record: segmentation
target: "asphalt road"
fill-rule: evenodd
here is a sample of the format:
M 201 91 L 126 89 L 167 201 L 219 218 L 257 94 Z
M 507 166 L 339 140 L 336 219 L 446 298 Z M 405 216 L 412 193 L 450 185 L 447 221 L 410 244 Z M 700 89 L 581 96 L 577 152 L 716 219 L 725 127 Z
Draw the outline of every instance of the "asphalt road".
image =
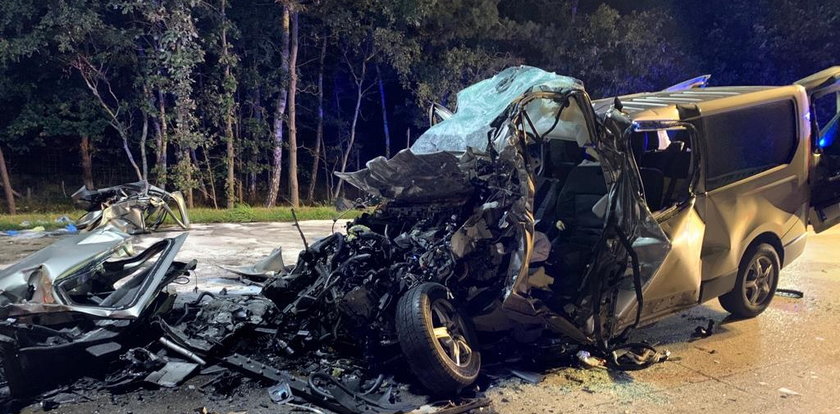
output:
M 840 320 L 834 311 L 840 311 L 840 232 L 839 228 L 819 235 L 810 234 L 805 254 L 783 270 L 779 287 L 803 290 L 805 298 L 794 299 L 777 296 L 767 311 L 754 320 L 730 321 L 726 312 L 714 301 L 668 318 L 635 334 L 635 338 L 649 341 L 671 351 L 671 360 L 642 371 L 628 373 L 548 367 L 544 381 L 533 386 L 516 379 L 504 381 L 487 389 L 497 411 L 503 413 L 615 412 L 620 413 L 681 412 L 760 412 L 765 413 L 840 412 Z M 221 289 L 249 289 L 227 279 L 217 265 L 238 265 L 252 263 L 280 246 L 288 263 L 293 262 L 303 245 L 295 227 L 288 223 L 267 224 L 239 224 L 195 225 L 180 255 L 181 259 L 198 259 L 200 264 L 196 272 L 199 288 L 214 291 Z M 269 402 L 264 390 L 245 390 L 245 399 L 212 399 L 186 386 L 174 391 L 150 392 L 116 398 L 98 397 L 83 404 L 63 406 L 52 412 L 193 412 L 198 407 L 207 407 L 210 412 L 279 412 Z M 3 261 L 17 257 L 41 243 L 16 243 L 0 239 Z M 329 233 L 332 225 L 329 220 L 300 223 L 310 242 Z M 709 318 L 716 322 L 715 334 L 707 338 L 692 340 L 691 334 L 697 326 L 705 326 Z M 32 405 L 24 412 L 39 412 L 40 408 Z M 139 244 L 151 243 L 145 237 Z

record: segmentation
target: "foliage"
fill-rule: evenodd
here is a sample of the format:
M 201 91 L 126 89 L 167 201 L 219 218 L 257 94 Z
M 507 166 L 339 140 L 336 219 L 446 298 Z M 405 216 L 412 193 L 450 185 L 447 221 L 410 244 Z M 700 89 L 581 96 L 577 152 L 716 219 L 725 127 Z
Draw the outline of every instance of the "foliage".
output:
M 318 176 L 318 199 L 327 201 L 335 184 L 333 174 L 346 154 L 350 171 L 385 150 L 380 100 L 371 95 L 378 75 L 382 78 L 394 148 L 403 149 L 406 136 L 416 137 L 425 126 L 425 110 L 433 100 L 455 108 L 458 90 L 509 65 L 528 64 L 582 79 L 594 98 L 664 87 L 690 77 L 711 72 L 715 84 L 785 84 L 837 63 L 834 52 L 840 41 L 840 2 L 823 0 L 710 0 L 701 3 L 676 0 L 503 0 L 281 0 L 272 3 L 243 0 L 7 0 L 0 3 L 0 145 L 5 150 L 15 186 L 23 174 L 49 181 L 81 176 L 78 160 L 48 170 L 25 159 L 65 156 L 78 159 L 80 136 L 89 137 L 94 147 L 93 169 L 116 168 L 126 173 L 96 179 L 99 186 L 133 178 L 131 159 L 140 173 L 160 185 L 198 191 L 197 204 L 214 205 L 217 200 L 236 198 L 236 202 L 258 204 L 267 190 L 272 159 L 272 132 L 278 95 L 289 85 L 280 50 L 282 8 L 287 5 L 300 13 L 297 117 L 301 180 L 306 186 L 312 178 L 309 166 L 317 156 L 324 168 Z M 324 149 L 319 153 L 313 152 L 318 119 L 316 85 L 319 74 L 324 78 Z M 323 74 L 319 73 L 320 44 L 325 37 L 328 44 Z M 234 181 L 227 177 L 229 155 L 233 154 Z M 358 79 L 362 62 L 370 64 L 363 78 Z M 355 104 L 359 90 L 364 92 L 358 111 Z
M 290 207 L 261 208 L 244 205 L 240 205 L 232 209 L 195 208 L 188 211 L 191 222 L 196 224 L 209 223 L 246 223 L 269 222 L 294 222 Z M 59 217 L 66 216 L 72 219 L 82 216 L 83 211 L 69 210 L 62 213 L 32 213 L 12 215 L 0 215 L 0 231 L 7 230 L 22 230 L 42 225 L 46 230 L 50 230 L 65 227 L 67 223 L 61 223 L 56 221 Z M 336 226 L 337 230 L 345 221 L 356 217 L 361 213 L 358 211 L 338 212 L 334 207 L 317 206 L 313 207 L 302 207 L 294 210 L 299 220 L 331 220 L 339 218 Z M 165 222 L 169 224 L 175 223 Z

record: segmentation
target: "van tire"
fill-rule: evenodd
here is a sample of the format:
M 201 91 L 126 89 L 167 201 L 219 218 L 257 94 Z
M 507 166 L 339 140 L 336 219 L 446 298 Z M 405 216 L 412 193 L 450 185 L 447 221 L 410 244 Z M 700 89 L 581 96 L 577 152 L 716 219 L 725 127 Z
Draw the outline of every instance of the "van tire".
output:
M 772 245 L 765 243 L 761 243 L 749 248 L 742 259 L 740 264 L 734 289 L 730 292 L 719 297 L 719 301 L 722 307 L 736 317 L 741 318 L 751 318 L 760 314 L 768 307 L 774 296 L 777 286 L 781 267 L 778 253 Z
M 481 359 L 471 326 L 462 318 L 448 298 L 448 290 L 442 285 L 435 283 L 423 283 L 407 291 L 400 299 L 397 305 L 396 328 L 401 349 L 412 372 L 423 386 L 437 396 L 451 396 L 457 394 L 460 390 L 474 382 L 479 374 Z M 446 351 L 443 344 L 447 339 L 439 339 L 434 328 L 441 329 L 443 324 L 452 327 L 443 329 L 447 335 L 451 334 Z M 458 363 L 453 359 L 452 352 L 458 353 Z M 447 320 L 442 323 L 441 316 L 444 312 Z

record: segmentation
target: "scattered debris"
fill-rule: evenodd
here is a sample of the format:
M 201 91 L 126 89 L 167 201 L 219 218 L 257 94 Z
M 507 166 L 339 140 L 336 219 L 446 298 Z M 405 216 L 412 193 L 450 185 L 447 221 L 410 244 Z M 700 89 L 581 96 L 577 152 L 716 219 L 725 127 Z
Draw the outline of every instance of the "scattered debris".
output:
M 804 293 L 801 291 L 793 289 L 777 288 L 775 294 L 777 296 L 795 299 L 800 299 L 804 297 Z
M 17 399 L 26 398 L 86 375 L 107 375 L 115 361 L 122 361 L 126 367 L 122 380 L 113 379 L 115 383 L 131 382 L 165 366 L 167 361 L 139 348 L 151 342 L 155 334 L 149 327 L 152 319 L 169 311 L 174 301 L 174 293 L 165 287 L 173 281 L 188 274 L 195 266 L 195 262 L 184 263 L 173 260 L 187 235 L 161 240 L 135 255 L 126 234 L 113 230 L 101 229 L 60 240 L 0 272 L 0 314 L 4 319 L 0 324 L 0 350 L 2 354 L 3 378 L 9 387 L 10 397 Z M 33 376 L 31 372 L 44 372 L 50 374 Z
M 274 386 L 270 387 L 268 391 L 269 396 L 272 401 L 278 404 L 285 404 L 291 401 L 294 397 L 290 386 L 288 382 L 283 381 Z
M 576 358 L 584 368 L 606 368 L 606 360 L 602 358 L 594 357 L 589 352 L 584 350 L 577 351 Z
M 163 387 L 170 388 L 174 387 L 180 384 L 198 368 L 198 364 L 186 362 L 174 361 L 169 361 L 162 368 L 157 371 L 153 372 L 146 377 L 145 381 L 156 384 Z
M 801 394 L 797 392 L 787 388 L 782 387 L 776 390 L 782 394 L 782 397 L 793 396 L 800 396 Z
M 180 192 L 169 192 L 143 181 L 94 190 L 88 189 L 83 186 L 71 196 L 77 207 L 88 212 L 76 221 L 76 228 L 89 231 L 107 226 L 112 226 L 129 234 L 141 234 L 157 230 L 167 217 L 171 218 L 179 227 L 186 230 L 190 228 L 190 223 L 184 199 Z
M 667 361 L 670 356 L 670 350 L 659 351 L 650 344 L 640 343 L 627 343 L 614 348 L 611 352 L 608 361 L 608 366 L 611 368 L 626 371 L 641 370 L 649 367 L 655 364 Z
M 510 373 L 515 376 L 531 384 L 537 384 L 543 381 L 544 376 L 535 372 L 526 371 L 514 369 L 509 369 Z
M 247 266 L 229 266 L 219 265 L 219 267 L 225 270 L 238 275 L 263 281 L 268 278 L 275 276 L 286 271 L 286 267 L 283 261 L 281 248 L 276 248 L 270 254 L 253 265 Z
M 706 338 L 714 334 L 715 325 L 715 321 L 709 318 L 707 326 L 697 326 L 692 334 L 692 338 Z
M 490 407 L 491 401 L 487 398 L 474 398 L 472 399 L 468 399 L 456 402 L 450 401 L 446 403 L 446 405 L 434 407 L 430 406 L 425 406 L 418 409 L 422 413 L 429 412 L 437 414 L 459 414 L 473 412 L 475 410 L 479 410 L 484 407 Z M 433 411 L 423 411 L 424 407 L 425 407 L 435 410 Z

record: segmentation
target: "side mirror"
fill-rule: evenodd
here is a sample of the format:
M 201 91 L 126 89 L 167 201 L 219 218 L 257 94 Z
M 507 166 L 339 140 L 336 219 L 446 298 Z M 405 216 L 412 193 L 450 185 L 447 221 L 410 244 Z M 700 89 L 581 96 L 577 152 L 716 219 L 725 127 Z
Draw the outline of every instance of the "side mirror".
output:
M 449 109 L 442 105 L 437 103 L 431 103 L 429 110 L 429 127 L 433 126 L 439 123 L 452 117 L 453 113 Z

